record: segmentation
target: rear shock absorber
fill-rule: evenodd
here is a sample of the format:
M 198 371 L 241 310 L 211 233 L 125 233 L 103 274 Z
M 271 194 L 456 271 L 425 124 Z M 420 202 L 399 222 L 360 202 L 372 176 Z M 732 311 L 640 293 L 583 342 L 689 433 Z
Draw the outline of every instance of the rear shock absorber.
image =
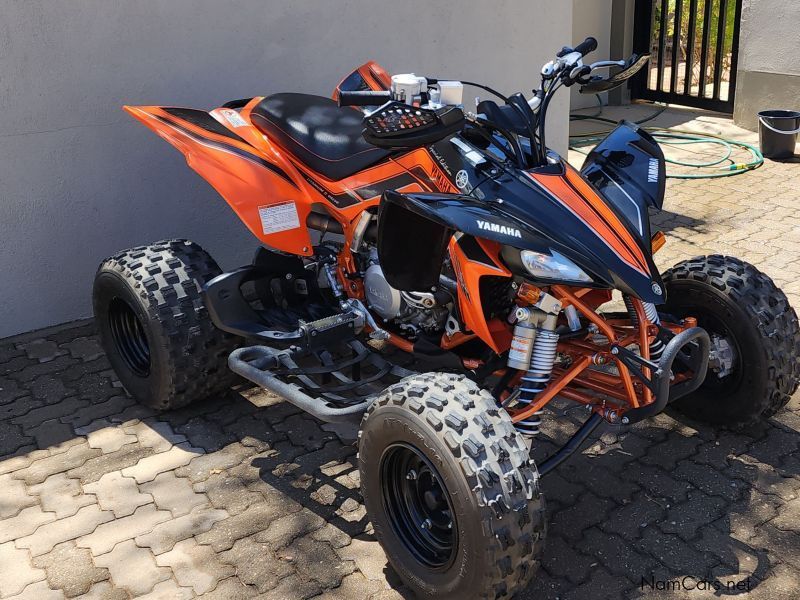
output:
M 665 348 L 664 342 L 656 337 L 650 344 L 650 360 L 654 362 L 658 362 Z M 650 323 L 656 325 L 660 325 L 660 320 L 654 303 L 642 302 L 645 315 Z M 638 318 L 634 307 L 632 298 L 625 294 L 623 299 L 634 327 L 638 327 Z
M 508 367 L 527 371 L 521 380 L 517 402 L 520 408 L 528 407 L 546 387 L 550 379 L 556 355 L 559 335 L 555 332 L 557 317 L 562 305 L 550 295 L 544 302 L 540 299 L 535 309 L 518 308 L 516 312 L 516 323 L 508 363 Z M 538 436 L 543 410 L 539 410 L 526 419 L 514 424 L 520 433 L 531 436 Z M 548 308 L 547 313 L 540 307 L 541 303 Z

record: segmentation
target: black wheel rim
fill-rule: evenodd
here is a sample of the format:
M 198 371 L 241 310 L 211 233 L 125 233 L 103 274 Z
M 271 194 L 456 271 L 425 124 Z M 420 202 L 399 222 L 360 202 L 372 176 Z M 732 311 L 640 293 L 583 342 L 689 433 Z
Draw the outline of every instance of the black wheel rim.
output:
M 449 495 L 440 474 L 428 459 L 416 448 L 406 443 L 398 443 L 387 448 L 382 456 L 380 470 L 383 506 L 393 531 L 409 553 L 421 564 L 433 570 L 444 570 L 453 563 L 458 540 L 458 529 Z
M 744 372 L 741 366 L 743 348 L 729 326 L 718 316 L 700 309 L 693 309 L 692 313 L 697 319 L 698 325 L 707 331 L 710 336 L 716 335 L 727 339 L 733 347 L 735 354 L 732 366 L 731 373 L 723 377 L 719 377 L 713 370 L 709 369 L 702 387 L 711 391 L 715 394 L 723 395 L 731 393 L 738 389 L 742 382 Z
M 126 301 L 120 298 L 113 298 L 109 306 L 108 315 L 109 326 L 114 346 L 118 354 L 133 373 L 139 376 L 146 377 L 150 372 L 150 353 L 149 346 L 145 332 L 141 322 L 132 308 Z

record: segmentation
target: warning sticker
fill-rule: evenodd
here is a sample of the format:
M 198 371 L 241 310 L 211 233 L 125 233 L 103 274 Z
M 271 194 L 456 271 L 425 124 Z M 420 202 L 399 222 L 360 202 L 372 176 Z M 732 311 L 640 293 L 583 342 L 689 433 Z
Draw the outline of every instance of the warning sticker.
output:
M 259 216 L 261 221 L 263 233 L 270 234 L 297 228 L 300 226 L 299 216 L 294 202 L 286 202 L 284 203 L 258 207 Z
M 508 359 L 518 362 L 526 362 L 529 358 L 531 344 L 532 340 L 531 339 L 519 336 L 516 336 L 512 338 L 511 346 L 509 350 Z
M 246 126 L 248 125 L 246 121 L 234 110 L 226 109 L 221 111 L 221 112 L 224 117 L 234 128 Z

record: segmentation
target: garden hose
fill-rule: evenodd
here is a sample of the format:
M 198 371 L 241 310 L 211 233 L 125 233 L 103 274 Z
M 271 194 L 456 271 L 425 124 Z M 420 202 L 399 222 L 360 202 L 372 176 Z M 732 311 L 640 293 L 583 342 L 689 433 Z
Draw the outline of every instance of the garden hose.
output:
M 724 153 L 718 158 L 702 162 L 690 162 L 665 157 L 665 162 L 679 166 L 701 169 L 710 169 L 714 168 L 714 172 L 688 173 L 668 173 L 667 178 L 684 179 L 700 179 L 726 177 L 739 174 L 757 168 L 765 162 L 759 149 L 748 143 L 724 138 L 716 135 L 685 130 L 671 129 L 667 130 L 656 127 L 644 127 L 661 145 L 674 146 L 693 144 L 714 144 L 722 147 Z M 569 148 L 583 154 L 588 153 L 577 146 L 600 142 L 612 129 L 590 133 L 570 135 L 570 143 Z M 598 114 L 590 115 L 570 114 L 570 121 L 596 121 L 617 126 L 616 121 L 602 117 Z M 737 163 L 731 157 L 735 149 L 750 151 L 750 161 Z M 652 114 L 634 123 L 639 125 L 653 119 L 662 113 L 668 107 L 662 106 Z

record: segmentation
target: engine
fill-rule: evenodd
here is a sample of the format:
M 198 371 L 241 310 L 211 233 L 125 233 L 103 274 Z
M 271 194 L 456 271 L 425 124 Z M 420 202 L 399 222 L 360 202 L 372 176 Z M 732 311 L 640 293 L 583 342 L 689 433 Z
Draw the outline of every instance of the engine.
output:
M 407 292 L 398 290 L 389 285 L 379 264 L 375 259 L 365 271 L 364 282 L 366 301 L 370 309 L 384 320 L 396 324 L 405 335 L 413 339 L 421 332 L 428 333 L 436 333 L 442 331 L 450 311 L 448 307 L 435 294 L 426 292 Z

